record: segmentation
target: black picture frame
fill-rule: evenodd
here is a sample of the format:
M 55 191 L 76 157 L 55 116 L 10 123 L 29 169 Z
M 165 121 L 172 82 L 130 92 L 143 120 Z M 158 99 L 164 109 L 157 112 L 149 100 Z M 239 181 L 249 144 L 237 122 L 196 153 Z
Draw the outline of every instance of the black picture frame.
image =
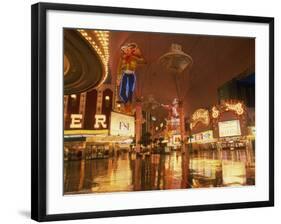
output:
M 31 204 L 31 218 L 38 221 L 70 220 L 79 219 L 109 217 L 156 214 L 214 210 L 262 207 L 274 206 L 274 18 L 266 17 L 231 15 L 174 11 L 170 11 L 143 9 L 95 6 L 67 4 L 43 3 L 32 4 L 32 15 L 31 22 L 32 28 L 31 32 L 32 40 L 31 56 L 32 62 L 32 84 L 31 100 L 32 102 L 31 109 L 32 131 L 31 135 L 32 151 L 31 159 L 32 163 L 31 170 L 32 177 L 31 188 L 31 193 L 32 197 Z M 48 10 L 57 10 L 81 12 L 95 12 L 117 14 L 161 17 L 178 18 L 185 18 L 226 21 L 264 23 L 269 25 L 269 122 L 269 184 L 269 200 L 264 201 L 203 205 L 187 206 L 167 207 L 106 211 L 78 213 L 60 214 L 56 214 L 50 215 L 46 214 L 46 130 L 47 126 L 46 117 L 46 98 L 47 100 L 46 88 L 46 14 Z

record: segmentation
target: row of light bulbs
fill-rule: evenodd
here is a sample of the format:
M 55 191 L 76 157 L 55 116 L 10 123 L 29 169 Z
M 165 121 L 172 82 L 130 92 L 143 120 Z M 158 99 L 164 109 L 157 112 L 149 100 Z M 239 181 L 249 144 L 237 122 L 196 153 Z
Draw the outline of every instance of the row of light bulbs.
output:
M 105 75 L 103 79 L 100 83 L 99 85 L 101 85 L 106 79 L 108 74 L 109 56 L 109 31 L 94 31 L 95 37 L 94 39 L 90 36 L 88 34 L 84 29 L 78 29 L 78 31 L 91 45 L 97 53 L 101 60 L 104 66 L 105 71 Z

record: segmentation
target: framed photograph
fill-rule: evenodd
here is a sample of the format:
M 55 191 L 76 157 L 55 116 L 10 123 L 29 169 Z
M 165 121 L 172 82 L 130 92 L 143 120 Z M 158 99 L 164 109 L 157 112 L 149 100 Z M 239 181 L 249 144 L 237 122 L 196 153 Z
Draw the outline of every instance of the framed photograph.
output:
M 274 206 L 274 18 L 142 9 L 44 3 L 32 5 L 32 220 L 45 221 L 169 213 Z

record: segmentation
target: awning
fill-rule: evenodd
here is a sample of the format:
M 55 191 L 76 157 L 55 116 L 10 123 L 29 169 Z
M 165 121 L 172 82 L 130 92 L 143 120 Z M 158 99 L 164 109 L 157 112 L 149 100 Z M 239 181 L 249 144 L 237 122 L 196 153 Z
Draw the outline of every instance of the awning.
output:
M 72 135 L 70 136 L 75 135 L 79 136 L 94 135 L 108 135 L 109 131 L 108 129 L 98 130 L 87 130 L 76 129 L 72 130 L 64 130 L 64 134 L 65 136 Z

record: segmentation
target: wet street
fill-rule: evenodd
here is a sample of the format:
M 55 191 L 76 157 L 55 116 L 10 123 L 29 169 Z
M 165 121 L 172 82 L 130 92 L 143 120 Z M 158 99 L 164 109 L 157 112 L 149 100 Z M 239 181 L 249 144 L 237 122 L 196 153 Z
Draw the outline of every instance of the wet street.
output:
M 198 188 L 211 187 L 255 185 L 255 166 L 254 155 L 245 149 L 238 149 L 232 150 L 228 149 L 220 151 L 216 150 L 198 152 L 187 155 L 175 151 L 168 154 L 152 154 L 143 158 L 138 158 L 128 153 L 123 153 L 116 157 L 101 159 L 70 161 L 65 161 L 64 166 L 64 190 L 65 194 L 89 193 L 106 192 L 135 191 L 173 189 Z

